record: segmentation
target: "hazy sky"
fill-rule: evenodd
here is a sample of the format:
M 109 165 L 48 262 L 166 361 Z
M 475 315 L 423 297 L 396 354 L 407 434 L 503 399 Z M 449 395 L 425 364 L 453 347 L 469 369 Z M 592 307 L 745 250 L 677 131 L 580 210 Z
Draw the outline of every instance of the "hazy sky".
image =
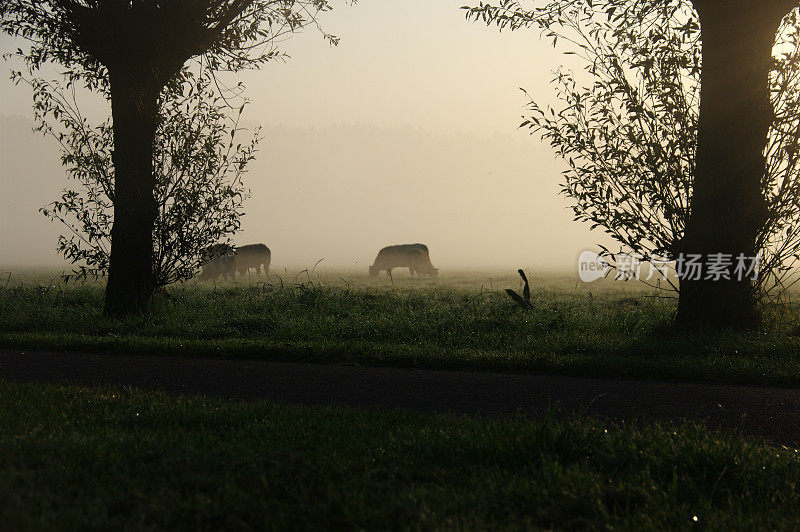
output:
M 341 37 L 341 45 L 332 48 L 312 30 L 284 43 L 292 60 L 242 75 L 251 104 L 246 119 L 264 125 L 266 137 L 247 181 L 252 190 L 240 242 L 263 241 L 272 248 L 275 265 L 306 266 L 324 257 L 327 264 L 365 267 L 382 245 L 420 240 L 429 244 L 433 261 L 446 267 L 467 266 L 547 267 L 572 265 L 578 253 L 602 237 L 573 222 L 566 200 L 557 195 L 561 167 L 547 147 L 517 128 L 526 102 L 520 86 L 548 102 L 552 72 L 565 59 L 534 31 L 502 32 L 464 19 L 461 0 L 362 0 L 353 7 L 337 1 L 335 11 L 321 18 L 326 30 Z M 28 132 L 30 124 L 7 116 L 31 117 L 29 89 L 0 82 L 0 115 L 5 115 L 0 133 L 0 175 L 5 193 L 0 198 L 0 265 L 55 261 L 54 246 L 60 228 L 42 219 L 36 209 L 54 198 L 64 180 L 55 145 Z M 107 112 L 100 105 L 92 112 Z

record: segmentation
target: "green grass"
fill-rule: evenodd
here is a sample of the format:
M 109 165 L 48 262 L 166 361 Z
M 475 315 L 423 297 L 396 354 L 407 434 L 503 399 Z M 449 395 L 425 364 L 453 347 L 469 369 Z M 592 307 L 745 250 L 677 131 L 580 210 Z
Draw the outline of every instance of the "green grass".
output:
M 702 528 L 796 529 L 800 522 L 800 465 L 796 450 L 779 449 L 751 440 L 712 433 L 697 425 L 666 427 L 643 423 L 619 425 L 552 412 L 535 419 L 490 419 L 380 411 L 292 407 L 173 396 L 114 388 L 89 388 L 0 383 L 0 520 L 5 529 L 244 528 L 298 529 L 473 528 L 487 529 L 545 527 L 592 529 L 615 527 L 626 529 Z
M 788 334 L 795 311 L 790 307 L 772 310 L 767 330 L 756 334 L 683 336 L 670 329 L 676 301 L 656 298 L 650 289 L 623 283 L 581 284 L 568 277 L 534 277 L 533 294 L 534 313 L 517 310 L 501 289 L 508 287 L 518 288 L 518 278 L 475 273 L 445 276 L 436 280 L 414 280 L 398 275 L 392 285 L 387 278 L 371 279 L 362 274 L 333 273 L 314 276 L 283 275 L 258 282 L 215 286 L 191 284 L 171 289 L 173 300 L 159 300 L 147 316 L 115 321 L 102 316 L 102 287 L 92 284 L 63 286 L 31 279 L 22 282 L 13 277 L 0 288 L 0 347 L 205 356 L 243 357 L 285 360 L 550 373 L 627 378 L 729 382 L 784 386 L 800 386 L 800 338 Z M 631 297 L 637 304 L 623 302 Z

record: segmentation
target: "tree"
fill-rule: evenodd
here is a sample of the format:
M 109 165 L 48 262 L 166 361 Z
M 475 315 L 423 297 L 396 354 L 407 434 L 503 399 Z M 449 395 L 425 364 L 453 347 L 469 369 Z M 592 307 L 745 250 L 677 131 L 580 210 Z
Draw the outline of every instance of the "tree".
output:
M 661 18 L 647 29 L 637 24 L 619 28 L 609 25 L 603 10 L 587 5 L 564 15 L 564 26 L 552 37 L 585 67 L 583 76 L 561 66 L 552 81 L 558 104 L 542 106 L 532 97 L 528 107 L 530 113 L 521 125 L 540 135 L 566 163 L 561 192 L 572 200 L 575 219 L 603 229 L 623 250 L 651 263 L 677 259 L 676 248 L 684 233 L 694 173 L 700 60 L 697 39 L 699 27 L 686 23 L 688 13 L 658 14 Z M 605 250 L 610 261 L 618 259 L 612 251 Z
M 541 135 L 567 164 L 561 192 L 573 200 L 575 218 L 603 229 L 626 250 L 662 270 L 676 260 L 687 222 L 695 170 L 700 74 L 699 26 L 691 23 L 693 11 L 687 1 L 682 11 L 657 14 L 664 18 L 646 29 L 636 24 L 622 28 L 610 28 L 603 13 L 587 6 L 565 18 L 568 25 L 560 34 L 559 42 L 567 42 L 567 53 L 578 57 L 586 72 L 586 80 L 561 67 L 553 81 L 559 105 L 543 107 L 531 99 L 530 114 L 522 125 Z M 759 264 L 751 273 L 759 298 L 779 298 L 798 278 L 795 268 L 800 250 L 800 52 L 797 9 L 786 19 L 778 37 L 776 63 L 769 88 L 775 112 L 768 139 L 767 166 L 763 183 L 768 216 L 756 242 L 761 252 Z M 744 268 L 754 267 L 751 261 L 745 261 Z M 619 257 L 607 251 L 612 261 Z
M 690 214 L 681 248 L 686 253 L 695 253 L 707 257 L 715 253 L 751 256 L 757 255 L 758 236 L 769 218 L 762 186 L 766 163 L 765 146 L 773 115 L 770 99 L 769 83 L 773 62 L 773 49 L 779 25 L 790 10 L 798 5 L 797 0 L 772 0 L 757 2 L 742 0 L 693 0 L 702 30 L 702 62 L 696 169 Z M 732 277 L 730 281 L 682 280 L 677 320 L 679 325 L 686 328 L 708 327 L 741 329 L 758 327 L 760 321 L 752 283 Z
M 759 252 L 759 236 L 768 220 L 768 210 L 765 204 L 766 143 L 774 115 L 770 99 L 770 74 L 773 68 L 773 50 L 778 30 L 783 20 L 798 4 L 797 0 L 691 0 L 701 29 L 702 51 L 700 77 L 700 96 L 694 176 L 685 231 L 675 251 L 688 255 L 699 255 L 706 263 L 716 254 L 752 257 Z M 466 17 L 513 30 L 525 27 L 541 28 L 554 37 L 569 16 L 584 7 L 603 9 L 610 26 L 620 31 L 635 24 L 645 29 L 680 10 L 686 3 L 681 0 L 642 1 L 638 0 L 554 0 L 540 3 L 534 2 L 527 10 L 516 0 L 501 0 L 499 5 L 482 4 L 468 9 Z M 737 279 L 732 266 L 727 270 L 729 280 L 681 279 L 677 323 L 688 329 L 710 328 L 739 329 L 758 327 L 760 319 L 756 304 L 754 284 L 748 279 Z
M 66 69 L 67 82 L 101 92 L 111 103 L 114 151 L 112 157 L 115 173 L 115 197 L 109 271 L 104 310 L 106 314 L 120 316 L 144 311 L 155 287 L 153 272 L 153 232 L 158 210 L 154 194 L 156 183 L 153 168 L 155 135 L 159 125 L 159 101 L 181 84 L 180 75 L 189 59 L 201 57 L 211 71 L 257 68 L 281 55 L 274 46 L 279 39 L 317 20 L 317 14 L 330 8 L 327 0 L 6 0 L 0 4 L 0 31 L 30 42 L 29 49 L 18 51 L 31 73 L 47 63 L 55 63 Z M 334 44 L 336 37 L 325 35 Z
M 187 73 L 181 94 L 161 103 L 154 155 L 155 195 L 157 211 L 154 227 L 153 282 L 157 288 L 194 277 L 201 265 L 206 250 L 236 232 L 241 225 L 242 207 L 248 193 L 242 181 L 249 162 L 253 160 L 259 138 L 257 130 L 249 142 L 236 144 L 241 133 L 239 123 L 244 104 L 233 118 L 227 117 L 229 108 L 213 90 L 210 73 L 202 70 L 198 76 Z M 64 190 L 60 198 L 41 209 L 44 215 L 63 224 L 71 234 L 59 236 L 58 248 L 65 258 L 78 266 L 72 273 L 78 278 L 108 276 L 114 201 L 113 131 L 109 120 L 94 127 L 82 115 L 74 93 L 52 82 L 35 79 L 30 81 L 34 95 L 34 112 L 39 130 L 59 141 L 62 153 L 61 159 L 69 176 L 78 186 Z

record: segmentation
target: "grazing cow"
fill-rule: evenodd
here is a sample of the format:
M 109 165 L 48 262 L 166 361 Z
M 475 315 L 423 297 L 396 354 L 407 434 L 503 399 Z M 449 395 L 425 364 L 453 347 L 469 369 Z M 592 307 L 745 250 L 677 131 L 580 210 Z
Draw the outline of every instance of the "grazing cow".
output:
M 213 244 L 204 250 L 202 257 L 202 267 L 200 275 L 200 280 L 210 280 L 214 282 L 223 274 L 226 280 L 231 279 L 235 279 L 236 265 L 236 255 L 233 247 L 227 244 Z
M 235 247 L 236 261 L 236 270 L 240 275 L 244 276 L 249 272 L 250 268 L 254 268 L 257 274 L 261 273 L 263 267 L 264 275 L 268 275 L 271 261 L 271 251 L 265 244 L 254 244 Z
M 407 267 L 412 276 L 416 274 L 422 275 L 423 274 L 434 276 L 438 275 L 438 269 L 434 268 L 430 261 L 428 247 L 423 244 L 415 243 L 417 244 L 408 244 L 389 246 L 380 250 L 375 260 L 373 265 L 369 267 L 369 272 L 370 276 L 377 276 L 380 272 L 386 270 L 391 276 L 391 269 L 399 267 Z

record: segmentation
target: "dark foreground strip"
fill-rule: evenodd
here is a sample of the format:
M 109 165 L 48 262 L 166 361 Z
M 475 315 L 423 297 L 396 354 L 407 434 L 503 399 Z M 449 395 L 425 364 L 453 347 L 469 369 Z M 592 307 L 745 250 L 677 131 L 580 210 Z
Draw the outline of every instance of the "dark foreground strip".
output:
M 0 379 L 21 382 L 74 383 L 86 385 L 109 384 L 180 393 L 206 395 L 237 399 L 264 399 L 280 403 L 411 409 L 424 411 L 487 415 L 539 412 L 555 405 L 568 411 L 623 421 L 642 419 L 669 422 L 686 419 L 704 421 L 713 429 L 733 429 L 792 447 L 800 447 L 800 390 L 699 384 L 683 384 L 528 375 L 283 363 L 241 360 L 0 350 Z

